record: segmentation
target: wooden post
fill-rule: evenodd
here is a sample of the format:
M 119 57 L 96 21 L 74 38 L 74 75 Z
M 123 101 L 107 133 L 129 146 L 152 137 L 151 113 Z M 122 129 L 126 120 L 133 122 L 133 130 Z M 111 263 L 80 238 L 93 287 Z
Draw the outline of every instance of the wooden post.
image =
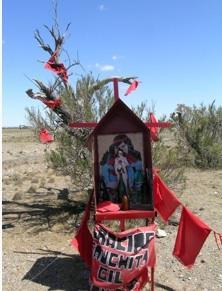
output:
M 151 270 L 151 289 L 149 290 L 154 291 L 154 267 L 152 267 Z
M 119 98 L 118 83 L 118 79 L 116 78 L 113 79 L 114 91 L 114 98 L 116 102 Z
M 125 219 L 120 219 L 120 229 L 121 231 L 125 231 Z

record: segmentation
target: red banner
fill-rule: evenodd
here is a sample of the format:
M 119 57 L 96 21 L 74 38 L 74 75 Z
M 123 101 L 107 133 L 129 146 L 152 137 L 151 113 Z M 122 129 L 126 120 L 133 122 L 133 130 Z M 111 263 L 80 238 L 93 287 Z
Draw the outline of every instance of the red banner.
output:
M 91 279 L 92 285 L 91 290 L 104 290 L 104 288 L 110 290 L 140 290 L 148 281 L 147 267 L 155 267 L 155 254 L 154 243 L 156 226 L 155 224 L 145 227 L 136 228 L 117 233 L 111 231 L 103 225 L 96 224 L 93 239 L 92 263 L 91 274 Z

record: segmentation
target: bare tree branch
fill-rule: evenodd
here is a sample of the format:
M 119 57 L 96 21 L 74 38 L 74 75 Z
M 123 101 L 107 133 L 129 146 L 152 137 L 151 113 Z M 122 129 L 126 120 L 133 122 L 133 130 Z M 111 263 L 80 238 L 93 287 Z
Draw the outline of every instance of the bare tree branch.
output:
M 137 79 L 138 78 L 134 76 L 130 77 L 121 77 L 115 76 L 117 77 L 113 76 L 115 77 L 110 77 L 97 82 L 96 84 L 92 85 L 91 89 L 90 87 L 90 92 L 94 92 L 98 90 L 109 83 L 113 81 L 113 79 L 117 79 L 120 83 L 121 82 L 131 85 L 133 80 Z
M 45 44 L 45 43 L 42 38 L 38 29 L 36 30 L 35 30 L 34 34 L 34 38 L 36 39 L 42 49 L 49 53 L 51 55 L 52 55 L 54 51 L 52 49 L 49 44 Z

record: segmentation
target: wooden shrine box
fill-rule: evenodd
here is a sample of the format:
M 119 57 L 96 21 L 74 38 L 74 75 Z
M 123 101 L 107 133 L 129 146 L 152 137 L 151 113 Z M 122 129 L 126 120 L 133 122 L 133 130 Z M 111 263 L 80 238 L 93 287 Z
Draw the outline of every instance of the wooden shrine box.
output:
M 88 141 L 93 154 L 94 176 L 95 219 L 97 221 L 105 220 L 139 218 L 148 218 L 154 216 L 152 181 L 152 166 L 151 145 L 150 132 L 146 125 L 132 112 L 124 102 L 118 99 L 96 126 L 90 136 Z M 121 206 L 123 196 L 127 196 L 129 201 L 129 209 L 112 212 L 106 212 L 102 213 L 97 211 L 98 204 L 105 201 L 111 201 Z

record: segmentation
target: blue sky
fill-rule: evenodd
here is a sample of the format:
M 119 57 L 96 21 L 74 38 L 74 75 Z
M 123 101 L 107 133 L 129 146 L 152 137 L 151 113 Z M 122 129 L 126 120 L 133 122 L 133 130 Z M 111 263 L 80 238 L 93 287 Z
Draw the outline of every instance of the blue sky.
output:
M 65 46 L 73 60 L 78 53 L 80 60 L 86 71 L 92 71 L 94 75 L 103 78 L 114 75 L 129 76 L 137 75 L 141 83 L 137 90 L 127 96 L 123 96 L 127 88 L 125 84 L 120 85 L 120 93 L 124 102 L 131 106 L 147 100 L 149 105 L 155 104 L 157 117 L 163 114 L 168 115 L 175 110 L 177 104 L 182 103 L 189 105 L 204 103 L 209 105 L 215 98 L 217 106 L 222 104 L 222 0 L 140 0 L 136 1 L 122 0 L 108 0 L 104 1 L 90 0 L 58 0 L 59 23 L 63 31 L 71 21 L 70 34 L 66 41 Z M 29 88 L 37 89 L 24 75 L 47 82 L 53 79 L 53 75 L 44 69 L 42 64 L 38 60 L 48 60 L 48 55 L 39 48 L 33 36 L 34 30 L 39 29 L 47 41 L 51 41 L 43 26 L 45 24 L 51 26 L 53 22 L 52 0 L 18 0 L 3 0 L 3 126 L 14 126 L 27 123 L 24 108 L 34 106 L 43 109 L 37 102 L 26 97 L 25 91 Z M 83 72 L 79 69 L 75 71 L 70 83 L 75 84 L 76 77 Z

